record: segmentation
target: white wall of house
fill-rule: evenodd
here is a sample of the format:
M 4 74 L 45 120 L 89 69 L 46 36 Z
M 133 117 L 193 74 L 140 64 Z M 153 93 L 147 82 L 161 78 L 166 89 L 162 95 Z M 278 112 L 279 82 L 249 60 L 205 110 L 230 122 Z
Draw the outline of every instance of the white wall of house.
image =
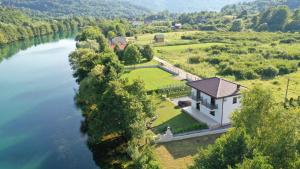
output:
M 198 113 L 202 113 L 211 118 L 220 124 L 225 125 L 230 123 L 231 114 L 238 109 L 241 105 L 241 97 L 239 96 L 234 96 L 230 97 L 223 98 L 219 99 L 216 99 L 215 103 L 218 107 L 217 109 L 213 110 L 201 104 L 200 105 L 200 112 Z M 202 92 L 201 91 L 200 96 L 209 103 L 211 103 L 211 96 L 208 95 Z M 198 102 L 194 100 L 192 100 L 192 106 L 195 110 L 197 108 L 197 104 Z M 197 91 L 196 89 L 192 89 L 192 94 L 193 96 L 197 96 Z M 237 103 L 233 104 L 233 98 L 237 97 Z M 215 116 L 211 115 L 211 111 L 215 111 Z M 222 118 L 222 114 L 223 112 L 223 116 Z M 224 104 L 223 102 L 224 100 Z
M 241 103 L 241 96 L 234 96 L 225 98 L 224 97 L 223 113 L 223 120 L 222 124 L 225 125 L 230 123 L 231 116 L 233 112 L 237 110 L 239 107 L 240 109 Z M 236 98 L 237 98 L 237 103 L 233 104 L 233 99 Z
M 203 113 L 214 120 L 220 123 L 221 121 L 221 112 L 220 103 L 222 103 L 218 100 L 215 101 L 215 102 L 218 107 L 218 109 L 212 110 L 209 108 L 203 105 L 201 105 L 201 109 L 200 109 L 202 113 Z M 208 95 L 202 92 L 200 93 L 202 94 L 200 94 L 203 99 L 204 100 L 205 100 L 209 103 L 211 103 L 211 96 Z M 215 116 L 211 115 L 211 111 L 214 111 L 215 113 L 215 115 L 213 115 Z

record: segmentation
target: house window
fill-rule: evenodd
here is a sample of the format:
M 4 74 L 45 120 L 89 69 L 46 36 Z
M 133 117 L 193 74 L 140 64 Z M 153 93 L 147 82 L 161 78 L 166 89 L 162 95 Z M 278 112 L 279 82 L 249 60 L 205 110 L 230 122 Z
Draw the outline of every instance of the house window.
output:
M 215 99 L 213 98 L 211 98 L 211 105 L 215 105 Z
M 215 116 L 215 111 L 210 111 L 210 115 Z
M 233 100 L 233 104 L 236 104 L 237 102 L 237 97 L 234 97 Z

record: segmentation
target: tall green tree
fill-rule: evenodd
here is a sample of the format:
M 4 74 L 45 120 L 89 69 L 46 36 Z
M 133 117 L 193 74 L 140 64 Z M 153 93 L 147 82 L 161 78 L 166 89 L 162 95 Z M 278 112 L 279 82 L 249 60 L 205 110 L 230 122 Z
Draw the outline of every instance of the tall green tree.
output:
M 77 81 L 78 82 L 82 81 L 83 79 L 87 77 L 89 73 L 95 66 L 100 58 L 100 55 L 95 53 L 93 50 L 84 48 L 85 49 L 78 49 L 70 54 L 69 58 L 72 68 L 74 71 L 74 73 L 73 74 Z
M 275 8 L 269 21 L 268 22 L 269 28 L 272 32 L 273 31 L 283 30 L 287 23 L 290 16 L 290 9 L 286 6 L 282 6 Z
M 141 62 L 142 56 L 140 52 L 138 47 L 137 46 L 133 44 L 129 44 L 125 49 L 123 59 L 126 65 L 127 64 L 136 64 Z
M 154 56 L 154 52 L 151 46 L 149 45 L 145 45 L 142 49 L 141 53 L 143 54 L 141 55 L 149 61 L 151 61 L 152 60 Z
M 97 27 L 93 26 L 89 26 L 85 28 L 76 36 L 75 40 L 76 39 L 78 41 L 85 41 L 89 39 L 90 40 L 95 40 L 99 38 L 99 36 L 101 36 L 102 35 L 101 30 Z
M 234 167 L 237 164 L 242 162 L 245 156 L 248 152 L 248 149 L 246 141 L 247 141 L 247 136 L 245 132 L 241 130 L 237 129 L 232 129 L 234 130 L 231 130 L 216 141 L 216 143 L 212 145 L 210 145 L 205 149 L 200 150 L 197 157 L 196 157 L 194 165 L 189 168 L 192 169 L 221 169 L 228 168 L 228 166 Z
M 231 29 L 230 27 L 230 31 L 237 32 L 239 32 L 243 30 L 244 28 L 244 24 L 242 20 L 240 19 L 236 20 L 232 23 Z

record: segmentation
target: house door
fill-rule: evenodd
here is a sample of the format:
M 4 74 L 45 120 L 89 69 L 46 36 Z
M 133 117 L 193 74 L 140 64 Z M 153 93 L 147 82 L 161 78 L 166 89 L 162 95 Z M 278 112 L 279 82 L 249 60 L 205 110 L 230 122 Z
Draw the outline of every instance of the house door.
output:
M 200 111 L 200 103 L 197 103 L 196 105 L 196 109 Z

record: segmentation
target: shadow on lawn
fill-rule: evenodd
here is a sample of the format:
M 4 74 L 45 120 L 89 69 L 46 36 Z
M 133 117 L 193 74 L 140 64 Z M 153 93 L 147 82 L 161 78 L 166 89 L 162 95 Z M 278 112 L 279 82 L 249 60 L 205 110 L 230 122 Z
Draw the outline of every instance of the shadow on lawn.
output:
M 167 129 L 167 127 L 170 127 L 173 134 L 183 133 L 186 132 L 195 130 L 206 129 L 208 128 L 206 124 L 198 122 L 188 115 L 183 112 L 180 113 L 180 114 L 174 117 L 155 127 L 153 127 L 152 131 L 156 134 L 160 134 L 164 133 Z
M 156 145 L 156 148 L 160 146 L 164 146 L 169 153 L 175 159 L 182 158 L 188 156 L 195 156 L 198 152 L 201 147 L 206 147 L 210 144 L 214 143 L 216 139 L 220 137 L 220 133 L 215 135 L 206 136 L 194 138 L 178 141 L 170 142 Z

